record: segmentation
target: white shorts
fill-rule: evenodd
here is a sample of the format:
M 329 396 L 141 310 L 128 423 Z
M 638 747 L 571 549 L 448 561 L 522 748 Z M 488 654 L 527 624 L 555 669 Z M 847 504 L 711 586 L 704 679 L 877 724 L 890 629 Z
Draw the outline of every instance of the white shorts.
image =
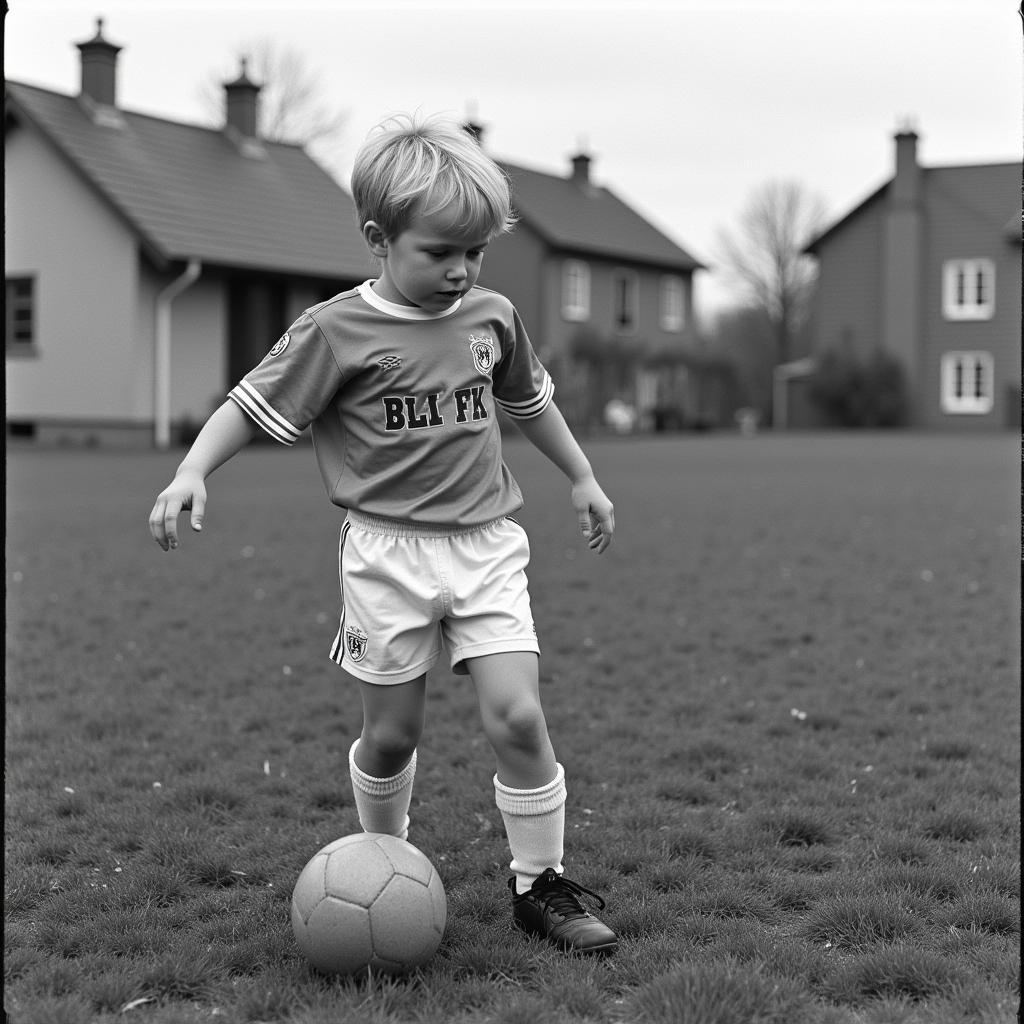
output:
M 526 570 L 530 548 L 525 530 L 509 516 L 472 528 L 427 527 L 350 512 L 342 529 L 339 547 L 339 573 L 342 596 L 341 624 L 331 649 L 331 658 L 353 676 L 375 684 L 399 684 L 416 678 L 432 668 L 446 647 L 453 671 L 464 675 L 466 658 L 503 652 L 539 650 L 528 594 Z

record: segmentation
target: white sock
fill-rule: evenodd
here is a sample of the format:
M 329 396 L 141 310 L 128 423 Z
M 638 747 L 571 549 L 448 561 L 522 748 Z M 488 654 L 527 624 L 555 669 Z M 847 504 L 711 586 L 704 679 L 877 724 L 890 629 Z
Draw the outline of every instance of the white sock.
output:
M 359 742 L 358 738 L 352 745 L 349 752 L 349 770 L 360 825 L 365 832 L 383 833 L 407 839 L 410 820 L 408 814 L 411 798 L 417 758 L 415 749 L 409 762 L 397 775 L 387 778 L 376 778 L 365 773 L 356 765 L 354 755 Z
M 562 873 L 566 788 L 563 766 L 556 764 L 556 777 L 547 785 L 535 790 L 520 790 L 507 787 L 494 776 L 495 802 L 502 815 L 512 856 L 510 867 L 516 877 L 516 893 L 524 893 L 531 887 L 535 879 L 547 869 L 552 867 L 558 874 Z

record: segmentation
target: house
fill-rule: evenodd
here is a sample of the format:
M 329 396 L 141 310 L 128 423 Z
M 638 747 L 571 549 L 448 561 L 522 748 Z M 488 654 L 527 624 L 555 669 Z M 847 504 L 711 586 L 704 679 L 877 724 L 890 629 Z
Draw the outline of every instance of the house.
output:
M 258 86 L 245 73 L 226 85 L 223 128 L 200 127 L 124 110 L 117 102 L 118 46 L 105 38 L 101 20 L 94 37 L 80 44 L 82 88 L 76 97 L 17 82 L 5 82 L 6 217 L 5 322 L 7 436 L 57 441 L 168 446 L 188 437 L 302 310 L 377 273 L 358 229 L 352 198 L 298 146 L 270 142 L 257 137 Z M 520 220 L 518 229 L 489 248 L 481 284 L 503 291 L 519 306 L 534 343 L 552 371 L 566 417 L 577 425 L 598 424 L 611 398 L 645 411 L 650 425 L 718 420 L 715 364 L 696 355 L 692 278 L 700 264 L 608 190 L 589 180 L 590 157 L 578 154 L 566 179 L 505 163 Z
M 234 382 L 263 356 L 286 325 L 305 308 L 373 275 L 373 268 L 359 231 L 351 198 L 300 147 L 259 140 L 256 131 L 258 88 L 244 73 L 225 86 L 225 122 L 221 130 L 182 124 L 121 109 L 116 102 L 118 47 L 105 39 L 100 22 L 95 37 L 81 44 L 81 92 L 73 97 L 15 82 L 6 82 L 6 399 L 9 436 L 164 446 L 207 416 Z
M 812 320 L 813 358 L 776 371 L 776 405 L 789 410 L 788 426 L 819 425 L 822 417 L 806 399 L 817 363 L 830 352 L 865 361 L 878 351 L 895 360 L 902 369 L 907 425 L 922 429 L 981 430 L 1020 425 L 1021 337 L 1021 163 L 922 167 L 917 158 L 917 132 L 904 128 L 895 135 L 895 171 L 893 177 L 811 242 L 806 251 L 818 259 L 819 277 Z
M 490 246 L 479 283 L 507 294 L 518 307 L 538 352 L 557 384 L 559 405 L 570 422 L 581 427 L 601 425 L 607 403 L 618 400 L 638 410 L 647 426 L 724 421 L 725 413 L 713 387 L 718 368 L 699 355 L 693 308 L 693 279 L 702 264 L 614 194 L 591 179 L 591 156 L 578 152 L 564 177 L 498 160 L 511 180 L 518 223 L 515 231 Z M 481 126 L 467 125 L 483 144 Z

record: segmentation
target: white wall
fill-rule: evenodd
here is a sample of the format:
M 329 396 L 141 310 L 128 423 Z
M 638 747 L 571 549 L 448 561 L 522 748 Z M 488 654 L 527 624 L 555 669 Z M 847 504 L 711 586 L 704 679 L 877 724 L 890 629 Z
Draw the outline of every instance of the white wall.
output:
M 214 406 L 224 399 L 229 386 L 226 381 L 227 363 L 227 308 L 226 289 L 222 281 L 203 270 L 196 281 L 171 302 L 171 421 L 187 418 L 200 422 L 205 421 Z M 134 382 L 134 405 L 141 418 L 152 421 L 154 414 L 154 382 L 153 378 L 156 300 L 159 292 L 178 276 L 180 269 L 159 275 L 143 267 L 138 298 Z
M 136 242 L 129 230 L 42 137 L 27 127 L 15 127 L 6 137 L 6 275 L 35 274 L 36 356 L 7 358 L 7 416 L 12 419 L 52 418 L 133 419 L 138 415 L 133 389 L 135 308 L 138 273 Z

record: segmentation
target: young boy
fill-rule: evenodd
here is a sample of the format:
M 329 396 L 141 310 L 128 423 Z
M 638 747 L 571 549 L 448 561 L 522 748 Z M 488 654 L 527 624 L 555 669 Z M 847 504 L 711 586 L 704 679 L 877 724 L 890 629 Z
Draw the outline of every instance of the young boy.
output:
M 149 529 L 164 551 L 178 546 L 177 514 L 191 508 L 191 528 L 201 530 L 206 502 L 205 478 L 263 430 L 288 445 L 309 425 L 328 497 L 347 512 L 340 539 L 341 621 L 330 655 L 362 695 L 363 727 L 348 756 L 359 822 L 364 830 L 407 837 L 418 740 L 423 730 L 426 676 L 445 644 L 453 671 L 472 676 L 484 729 L 496 755 L 495 799 L 505 824 L 511 854 L 513 919 L 517 926 L 573 953 L 609 953 L 617 947 L 616 933 L 585 909 L 580 896 L 600 897 L 562 876 L 565 788 L 563 768 L 556 762 L 539 697 L 537 643 L 527 588 L 528 540 L 511 515 L 522 506 L 522 494 L 502 459 L 496 404 L 571 481 L 571 500 L 589 547 L 601 554 L 613 539 L 613 509 L 553 400 L 553 381 L 536 357 L 515 308 L 502 295 L 476 286 L 486 245 L 513 225 L 508 180 L 467 132 L 442 120 L 398 118 L 372 132 L 356 159 L 351 186 L 365 242 L 380 264 L 380 277 L 305 311 L 211 417 L 152 510 Z

